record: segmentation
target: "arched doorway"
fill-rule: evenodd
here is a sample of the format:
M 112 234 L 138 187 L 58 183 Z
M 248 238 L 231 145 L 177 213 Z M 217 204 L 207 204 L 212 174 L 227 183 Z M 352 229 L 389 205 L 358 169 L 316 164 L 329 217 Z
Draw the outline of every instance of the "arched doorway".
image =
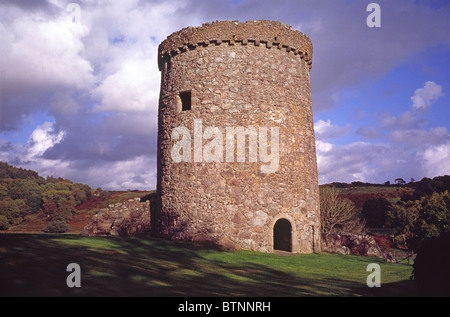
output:
M 292 252 L 292 240 L 291 233 L 292 229 L 291 224 L 287 219 L 282 218 L 278 220 L 277 220 L 275 224 L 274 223 L 273 234 L 273 242 L 274 250 L 281 250 L 285 251 Z

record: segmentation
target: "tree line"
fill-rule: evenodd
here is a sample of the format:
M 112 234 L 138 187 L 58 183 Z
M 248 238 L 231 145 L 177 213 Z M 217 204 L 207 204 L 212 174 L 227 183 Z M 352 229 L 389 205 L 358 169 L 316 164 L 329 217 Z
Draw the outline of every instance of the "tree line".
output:
M 56 223 L 60 227 L 70 221 L 77 211 L 76 206 L 89 200 L 92 196 L 92 189 L 87 185 L 78 183 L 74 183 L 69 180 L 61 178 L 56 178 L 51 176 L 46 178 L 39 176 L 37 172 L 15 167 L 0 161 L 0 230 L 6 230 L 11 226 L 20 224 L 28 214 L 42 212 L 49 222 L 54 222 L 50 228 L 54 228 Z

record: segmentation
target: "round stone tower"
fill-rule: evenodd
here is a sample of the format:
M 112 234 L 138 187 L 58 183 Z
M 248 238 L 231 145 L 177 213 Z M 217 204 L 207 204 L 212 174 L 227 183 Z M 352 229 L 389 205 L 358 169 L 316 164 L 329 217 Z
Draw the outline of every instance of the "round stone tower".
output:
M 320 250 L 320 226 L 319 193 L 309 74 L 312 63 L 312 44 L 307 36 L 282 23 L 265 21 L 223 21 L 204 24 L 200 27 L 188 27 L 170 35 L 159 46 L 158 62 L 161 73 L 161 86 L 159 106 L 158 145 L 157 209 L 152 212 L 152 231 L 157 236 L 168 239 L 194 241 L 206 241 L 232 248 L 270 252 L 277 250 L 306 253 Z

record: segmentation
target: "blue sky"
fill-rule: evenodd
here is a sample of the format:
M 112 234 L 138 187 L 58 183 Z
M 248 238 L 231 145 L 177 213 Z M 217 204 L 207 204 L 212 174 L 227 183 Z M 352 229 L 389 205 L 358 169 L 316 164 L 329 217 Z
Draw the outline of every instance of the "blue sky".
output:
M 450 174 L 450 36 L 450 1 L 403 0 L 391 1 L 373 1 L 380 5 L 381 28 L 369 28 L 366 23 L 368 1 L 356 0 L 240 0 L 118 1 L 7 0 L 0 2 L 0 35 L 2 39 L 0 67 L 0 161 L 35 170 L 44 176 L 53 175 L 105 189 L 153 189 L 156 185 L 156 153 L 157 111 L 160 76 L 156 60 L 158 44 L 172 33 L 182 28 L 217 20 L 246 20 L 265 19 L 281 21 L 308 35 L 314 46 L 311 80 L 319 176 L 319 183 L 363 181 L 376 183 L 393 182 L 398 176 L 406 180 Z M 69 12 L 71 2 L 77 7 Z

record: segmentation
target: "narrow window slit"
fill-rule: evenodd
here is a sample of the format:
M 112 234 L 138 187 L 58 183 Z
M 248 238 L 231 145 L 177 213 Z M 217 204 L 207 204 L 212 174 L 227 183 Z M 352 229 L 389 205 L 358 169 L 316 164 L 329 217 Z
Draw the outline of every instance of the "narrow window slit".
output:
M 181 100 L 182 105 L 181 110 L 184 111 L 191 110 L 191 91 L 183 91 L 181 92 L 180 92 L 179 96 Z

